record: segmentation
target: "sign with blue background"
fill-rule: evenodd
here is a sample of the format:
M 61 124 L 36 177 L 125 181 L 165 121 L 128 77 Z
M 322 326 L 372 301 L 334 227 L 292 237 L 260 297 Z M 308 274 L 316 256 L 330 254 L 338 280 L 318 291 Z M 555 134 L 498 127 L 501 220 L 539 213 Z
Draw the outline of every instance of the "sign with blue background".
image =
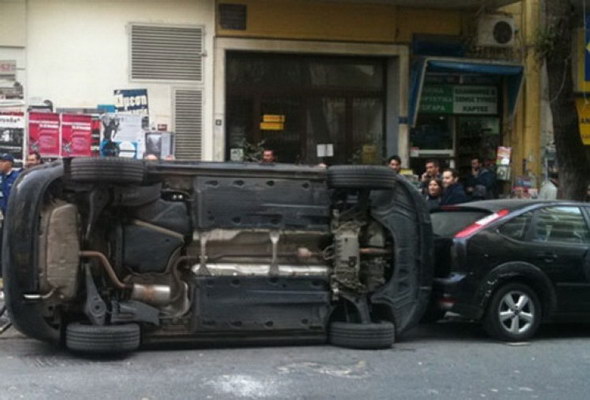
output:
M 122 89 L 114 91 L 116 109 L 120 112 L 130 112 L 136 114 L 148 114 L 148 98 L 147 89 Z

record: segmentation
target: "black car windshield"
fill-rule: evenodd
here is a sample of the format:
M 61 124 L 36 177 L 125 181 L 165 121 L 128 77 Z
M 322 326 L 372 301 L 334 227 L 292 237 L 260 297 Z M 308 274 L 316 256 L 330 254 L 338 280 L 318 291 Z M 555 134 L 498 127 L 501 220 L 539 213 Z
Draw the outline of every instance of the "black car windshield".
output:
M 490 212 L 473 210 L 455 210 L 451 211 L 439 211 L 431 213 L 431 219 L 433 232 L 436 236 L 443 237 L 451 237 L 476 221 L 490 214 Z

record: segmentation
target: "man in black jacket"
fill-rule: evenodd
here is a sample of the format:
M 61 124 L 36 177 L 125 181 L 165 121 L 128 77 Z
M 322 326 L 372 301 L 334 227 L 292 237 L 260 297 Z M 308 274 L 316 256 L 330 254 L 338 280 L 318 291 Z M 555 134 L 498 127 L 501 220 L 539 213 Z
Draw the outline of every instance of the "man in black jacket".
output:
M 463 185 L 459 181 L 459 177 L 458 172 L 454 169 L 449 168 L 444 170 L 442 177 L 443 185 L 444 189 L 440 205 L 447 205 L 463 203 L 469 201 L 469 199 L 464 190 Z
M 495 173 L 491 170 L 484 168 L 480 158 L 478 157 L 473 157 L 471 161 L 471 173 L 465 178 L 465 185 L 466 193 L 474 200 L 479 200 L 496 198 L 496 180 Z

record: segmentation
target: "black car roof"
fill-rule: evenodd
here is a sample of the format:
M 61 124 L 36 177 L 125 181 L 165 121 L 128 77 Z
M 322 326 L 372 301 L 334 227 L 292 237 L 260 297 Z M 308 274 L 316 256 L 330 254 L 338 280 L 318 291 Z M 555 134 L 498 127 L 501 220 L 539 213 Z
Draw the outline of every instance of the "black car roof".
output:
M 507 209 L 512 211 L 537 205 L 563 205 L 584 206 L 589 207 L 590 203 L 577 202 L 569 200 L 533 200 L 511 199 L 499 199 L 497 200 L 489 200 L 477 201 L 441 207 L 441 210 L 466 210 L 470 209 L 475 210 L 483 210 L 491 212 L 496 212 L 503 209 Z

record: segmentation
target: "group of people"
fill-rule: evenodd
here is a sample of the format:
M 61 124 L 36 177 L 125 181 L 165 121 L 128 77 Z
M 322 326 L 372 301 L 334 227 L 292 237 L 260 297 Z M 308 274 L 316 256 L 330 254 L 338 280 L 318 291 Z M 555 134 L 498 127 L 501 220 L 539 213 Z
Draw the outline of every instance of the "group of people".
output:
M 496 187 L 496 180 L 494 172 L 484 167 L 479 157 L 473 157 L 471 160 L 471 169 L 469 174 L 461 181 L 458 171 L 452 168 L 446 168 L 441 173 L 441 167 L 439 161 L 435 159 L 429 160 L 425 163 L 425 171 L 420 178 L 420 188 L 428 205 L 428 209 L 433 209 L 443 205 L 449 205 L 462 203 L 470 201 L 497 198 Z M 397 173 L 401 173 L 401 158 L 395 154 L 387 160 L 387 165 Z
M 11 189 L 18 176 L 20 173 L 20 169 L 14 168 L 15 159 L 13 155 L 9 153 L 0 154 L 0 209 L 2 216 L 5 214 Z M 35 151 L 28 154 L 25 164 L 25 168 L 30 168 L 43 163 L 41 156 L 38 152 Z

